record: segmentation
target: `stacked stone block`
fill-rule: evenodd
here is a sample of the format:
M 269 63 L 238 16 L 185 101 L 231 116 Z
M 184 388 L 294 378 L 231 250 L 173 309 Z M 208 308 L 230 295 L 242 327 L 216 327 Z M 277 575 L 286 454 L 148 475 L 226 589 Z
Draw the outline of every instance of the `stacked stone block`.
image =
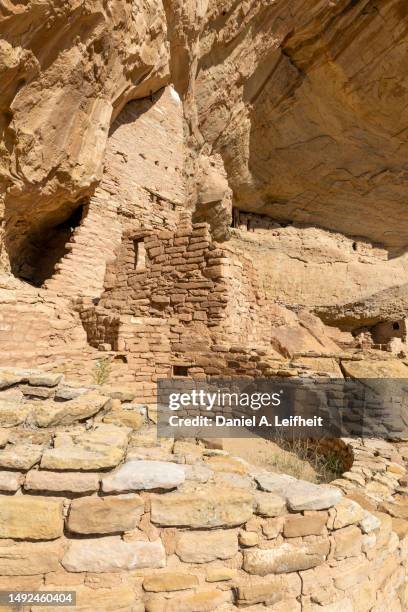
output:
M 144 407 L 135 402 L 134 392 L 122 386 L 85 387 L 65 381 L 61 375 L 12 368 L 0 370 L 0 587 L 9 590 L 75 590 L 78 610 L 89 611 L 94 609 L 151 612 L 179 612 L 251 610 L 279 612 L 337 610 L 379 612 L 385 608 L 402 611 L 407 605 L 408 514 L 406 461 L 408 452 L 405 446 L 376 441 L 337 442 L 355 456 L 352 467 L 335 485 L 317 485 L 260 469 L 196 440 L 159 439 Z

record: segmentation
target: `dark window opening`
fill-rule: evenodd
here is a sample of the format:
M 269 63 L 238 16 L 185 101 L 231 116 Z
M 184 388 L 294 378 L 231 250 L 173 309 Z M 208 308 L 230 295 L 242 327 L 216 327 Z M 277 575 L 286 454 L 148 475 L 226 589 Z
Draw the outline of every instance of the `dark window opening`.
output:
M 188 374 L 189 366 L 176 365 L 174 366 L 173 367 L 173 375 L 176 376 L 184 376 L 182 377 L 188 376 Z
M 41 287 L 45 281 L 54 275 L 58 263 L 69 251 L 68 245 L 75 230 L 80 224 L 84 215 L 85 205 L 82 203 L 63 221 L 53 226 L 44 228 L 35 232 L 26 235 L 24 240 L 16 249 L 9 252 L 11 267 L 13 274 L 35 286 Z
M 357 251 L 357 242 L 353 242 L 352 247 L 354 251 Z
M 143 238 L 133 240 L 134 258 L 134 269 L 137 271 L 144 271 L 146 268 L 146 251 L 144 242 Z
M 400 324 L 398 322 L 394 322 L 392 327 L 393 327 L 394 330 L 400 330 Z

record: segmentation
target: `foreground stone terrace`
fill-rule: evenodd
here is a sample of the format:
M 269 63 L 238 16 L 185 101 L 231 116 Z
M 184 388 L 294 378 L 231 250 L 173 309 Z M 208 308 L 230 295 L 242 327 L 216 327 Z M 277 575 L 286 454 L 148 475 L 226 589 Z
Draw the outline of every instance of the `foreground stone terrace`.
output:
M 406 579 L 408 554 L 407 447 L 376 441 L 330 441 L 345 456 L 353 458 L 346 473 L 331 486 L 317 485 L 260 469 L 223 451 L 221 441 L 157 439 L 153 411 L 137 402 L 133 391 L 122 386 L 87 387 L 65 381 L 61 375 L 30 370 L 4 369 L 0 371 L 0 589 L 76 590 L 78 610 L 177 612 L 231 611 L 242 607 L 253 612 L 268 610 L 276 612 L 349 610 L 356 611 L 404 610 L 408 604 Z

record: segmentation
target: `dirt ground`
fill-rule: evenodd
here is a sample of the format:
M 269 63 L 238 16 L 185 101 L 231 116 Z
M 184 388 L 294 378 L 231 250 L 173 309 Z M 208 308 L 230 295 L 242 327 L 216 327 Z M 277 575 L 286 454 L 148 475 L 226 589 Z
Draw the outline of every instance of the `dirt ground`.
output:
M 248 438 L 223 438 L 223 448 L 231 454 L 242 458 L 256 466 L 280 473 L 285 473 L 306 480 L 313 482 L 321 482 L 321 476 L 317 470 L 310 463 L 293 452 L 285 451 L 275 443 L 256 436 Z

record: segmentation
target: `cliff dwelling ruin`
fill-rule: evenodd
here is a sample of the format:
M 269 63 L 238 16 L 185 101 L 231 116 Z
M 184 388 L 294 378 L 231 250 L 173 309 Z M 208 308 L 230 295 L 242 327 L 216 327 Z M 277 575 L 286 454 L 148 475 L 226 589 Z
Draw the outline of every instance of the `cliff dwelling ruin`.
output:
M 0 4 L 0 556 L 0 589 L 57 596 L 58 610 L 64 591 L 75 592 L 78 612 L 378 612 L 408 611 L 408 447 L 404 431 L 392 422 L 396 381 L 408 379 L 407 66 L 407 0 L 231 1 L 153 0 L 3 0 Z M 346 439 L 341 430 L 314 443 L 307 438 L 275 444 L 262 435 L 244 438 L 160 436 L 158 383 L 210 385 L 221 376 L 260 386 L 261 380 L 315 385 L 334 384 L 329 403 L 338 417 L 347 399 L 353 407 Z M 388 383 L 391 391 L 382 414 L 373 400 L 371 418 L 379 435 L 366 428 L 361 398 L 349 392 L 349 383 L 363 378 Z M 301 409 L 313 418 L 319 404 L 317 393 Z M 405 415 L 405 403 L 397 397 L 398 415 Z

